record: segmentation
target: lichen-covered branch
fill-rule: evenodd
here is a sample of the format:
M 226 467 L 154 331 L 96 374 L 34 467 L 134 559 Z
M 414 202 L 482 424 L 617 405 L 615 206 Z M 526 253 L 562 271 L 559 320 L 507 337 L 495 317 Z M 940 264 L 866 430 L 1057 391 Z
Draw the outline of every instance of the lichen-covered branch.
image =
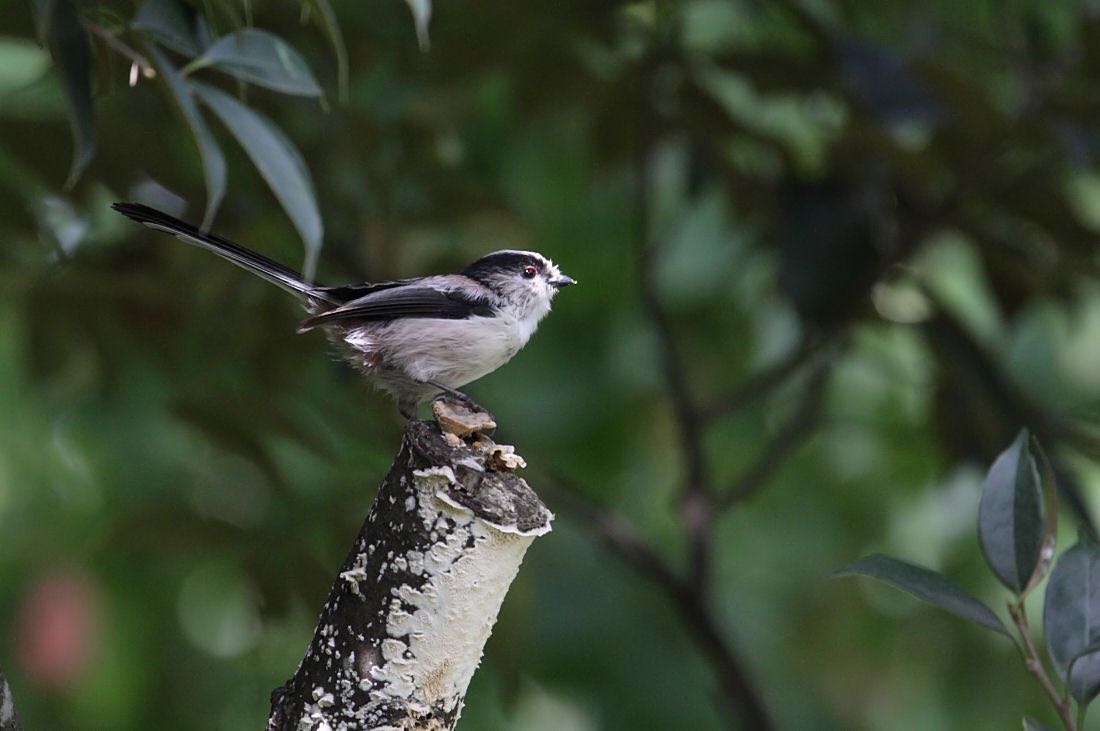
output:
M 549 531 L 552 516 L 526 482 L 510 471 L 518 458 L 484 436 L 465 441 L 444 432 L 434 422 L 416 421 L 409 423 L 401 449 L 330 592 L 306 655 L 291 680 L 273 692 L 268 731 L 362 729 L 453 729 L 461 712 L 464 696 L 507 591 L 532 540 Z
M 10 687 L 1 669 L 0 671 L 0 731 L 24 731 L 16 712 L 14 701 Z

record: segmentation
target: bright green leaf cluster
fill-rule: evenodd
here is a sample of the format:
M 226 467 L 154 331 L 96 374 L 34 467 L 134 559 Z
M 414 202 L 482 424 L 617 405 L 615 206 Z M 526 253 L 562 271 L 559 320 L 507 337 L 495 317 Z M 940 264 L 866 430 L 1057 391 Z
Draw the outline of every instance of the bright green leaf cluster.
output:
M 90 56 L 87 34 L 81 25 L 76 0 L 54 0 L 34 3 L 36 27 L 40 40 L 48 46 L 58 68 L 68 107 L 74 142 L 73 158 L 65 187 L 72 187 L 92 159 L 95 149 L 95 135 Z

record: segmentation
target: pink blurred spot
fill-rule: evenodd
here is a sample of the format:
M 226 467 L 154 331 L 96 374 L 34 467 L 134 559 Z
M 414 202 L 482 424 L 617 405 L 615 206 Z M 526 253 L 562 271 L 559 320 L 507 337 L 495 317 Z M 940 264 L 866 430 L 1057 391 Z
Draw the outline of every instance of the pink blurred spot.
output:
M 19 611 L 18 654 L 26 678 L 49 689 L 62 690 L 72 689 L 89 666 L 98 623 L 97 601 L 90 579 L 83 574 L 73 571 L 54 571 L 43 574 L 30 588 Z

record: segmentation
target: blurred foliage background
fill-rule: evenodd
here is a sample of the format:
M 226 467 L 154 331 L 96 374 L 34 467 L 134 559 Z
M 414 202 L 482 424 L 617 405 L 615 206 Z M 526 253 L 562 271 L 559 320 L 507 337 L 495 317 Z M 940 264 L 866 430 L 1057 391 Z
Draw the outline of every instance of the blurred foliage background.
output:
M 330 356 L 322 337 L 294 335 L 299 312 L 287 296 L 218 259 L 131 224 L 107 209 L 112 200 L 137 199 L 163 206 L 289 264 L 307 264 L 324 227 L 317 277 L 331 283 L 452 270 L 494 248 L 538 248 L 582 283 L 564 292 L 535 339 L 510 365 L 470 387 L 531 465 L 528 478 L 559 514 L 553 534 L 534 543 L 487 648 L 459 728 L 543 730 L 759 728 L 740 713 L 754 696 L 779 729 L 919 729 L 1016 728 L 1023 713 L 1055 721 L 1009 643 L 877 586 L 829 581 L 829 571 L 877 549 L 938 569 L 1001 609 L 1004 597 L 982 567 L 974 527 L 983 470 L 1024 424 L 1052 454 L 1063 491 L 1062 549 L 1099 508 L 1100 290 L 1094 241 L 1100 225 L 1100 8 L 1094 1 L 896 2 L 705 0 L 634 2 L 442 2 L 432 9 L 429 50 L 421 50 L 410 9 L 400 2 L 288 2 L 213 0 L 175 5 L 201 53 L 218 37 L 250 24 L 281 37 L 312 72 L 318 92 L 288 95 L 199 64 L 186 77 L 226 91 L 269 119 L 301 154 L 305 194 L 276 193 L 210 107 L 198 110 L 229 171 L 221 206 L 208 209 L 212 169 L 162 72 L 130 86 L 131 52 L 181 69 L 190 59 L 164 35 L 130 27 L 138 4 L 0 1 L 0 656 L 28 729 L 258 729 L 271 691 L 294 671 L 328 586 L 397 447 L 402 426 L 394 408 Z M 86 37 L 94 109 L 79 110 L 80 64 L 73 37 Z M 36 42 L 37 16 L 67 8 L 65 37 Z M 730 661 L 750 680 L 738 697 Z

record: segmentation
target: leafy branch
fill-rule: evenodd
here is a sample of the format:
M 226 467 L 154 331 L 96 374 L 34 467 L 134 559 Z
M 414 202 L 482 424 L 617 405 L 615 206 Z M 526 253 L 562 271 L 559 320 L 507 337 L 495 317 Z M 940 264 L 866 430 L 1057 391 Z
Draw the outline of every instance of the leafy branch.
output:
M 218 78 L 232 80 L 240 91 L 250 84 L 279 94 L 323 101 L 323 90 L 300 53 L 283 39 L 261 28 L 241 27 L 219 37 L 211 37 L 212 22 L 176 0 L 144 0 L 132 19 L 101 22 L 94 9 L 70 0 L 35 4 L 38 39 L 50 50 L 61 78 L 73 131 L 74 153 L 66 188 L 73 188 L 95 155 L 96 140 L 90 38 L 98 39 L 106 50 L 123 58 L 130 69 L 129 85 L 158 77 L 166 100 L 174 108 L 194 139 L 203 171 L 206 199 L 203 226 L 209 228 L 226 193 L 227 167 L 220 143 L 208 126 L 202 108 L 214 115 L 245 151 L 298 232 L 305 248 L 304 275 L 312 277 L 323 238 L 323 225 L 311 176 L 302 155 L 276 123 L 243 101 L 210 84 Z M 335 14 L 326 0 L 311 0 L 303 5 L 304 20 L 313 14 L 329 39 L 336 55 L 341 98 L 347 99 L 348 56 Z
M 877 553 L 836 571 L 835 576 L 865 575 L 877 578 L 945 610 L 1008 637 L 1015 641 L 1028 672 L 1033 676 L 1053 706 L 1066 731 L 1081 731 L 1090 702 L 1100 693 L 1100 589 L 1093 578 L 1100 572 L 1100 547 L 1084 529 L 1077 542 L 1054 562 L 1057 506 L 1053 472 L 1039 444 L 1024 430 L 994 461 L 986 477 L 979 506 L 978 535 L 987 567 L 1014 596 L 1006 605 L 1017 636 L 1013 636 L 997 615 L 984 603 L 938 573 Z M 1043 614 L 1046 651 L 1063 689 L 1058 688 L 1036 646 L 1025 609 L 1024 599 L 1048 575 Z M 1033 720 L 1025 719 L 1026 728 L 1042 728 Z

